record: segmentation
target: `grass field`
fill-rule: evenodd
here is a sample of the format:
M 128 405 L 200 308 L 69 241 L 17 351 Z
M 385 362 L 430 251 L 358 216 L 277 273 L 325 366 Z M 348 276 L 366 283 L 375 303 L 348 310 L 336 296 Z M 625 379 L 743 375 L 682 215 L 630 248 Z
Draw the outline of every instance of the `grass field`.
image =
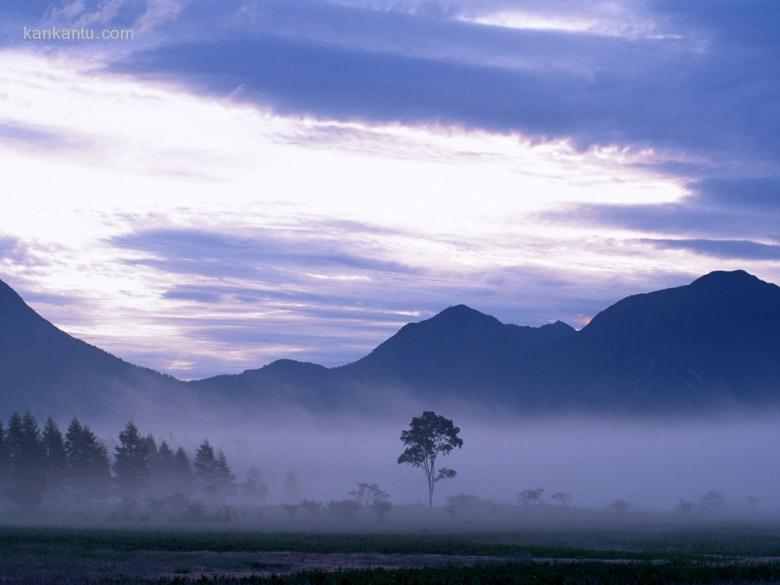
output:
M 623 583 L 780 583 L 780 525 L 731 525 L 696 528 L 643 531 L 635 530 L 473 533 L 453 534 L 395 533 L 266 533 L 236 530 L 174 530 L 30 528 L 0 528 L 0 583 L 62 583 L 224 583 L 329 584 L 396 583 L 400 584 Z

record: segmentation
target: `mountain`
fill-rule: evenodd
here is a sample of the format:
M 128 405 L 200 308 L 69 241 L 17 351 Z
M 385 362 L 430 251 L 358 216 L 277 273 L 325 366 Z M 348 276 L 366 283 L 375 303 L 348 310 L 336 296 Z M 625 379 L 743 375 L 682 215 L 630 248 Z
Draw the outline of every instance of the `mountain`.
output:
M 6 284 L 0 280 L 0 407 L 5 411 L 28 409 L 44 414 L 66 413 L 68 417 L 77 414 L 102 414 L 111 410 L 118 404 L 136 403 L 140 405 L 156 395 L 167 394 L 167 401 L 172 400 L 184 385 L 171 377 L 126 362 L 102 350 L 70 336 L 57 328 L 40 316 L 23 301 L 21 297 Z
M 456 393 L 461 397 L 473 397 L 474 392 L 492 394 L 494 389 L 512 385 L 515 377 L 539 351 L 553 343 L 575 334 L 575 329 L 559 321 L 539 328 L 504 324 L 497 319 L 462 305 L 447 308 L 427 321 L 408 324 L 364 358 L 338 369 L 340 376 L 376 384 L 401 386 L 414 390 L 416 395 L 425 394 Z
M 743 271 L 711 273 L 696 280 L 689 285 L 628 297 L 602 311 L 582 330 L 556 347 L 523 382 L 529 388 L 545 388 L 559 396 L 567 395 L 572 404 L 581 407 L 618 410 L 706 408 L 721 403 L 764 404 L 780 400 L 780 287 L 763 281 Z
M 244 399 L 248 396 L 274 402 L 289 400 L 323 409 L 345 407 L 358 404 L 364 407 L 379 406 L 401 393 L 418 398 L 444 397 L 465 400 L 475 399 L 477 394 L 502 401 L 503 389 L 512 382 L 517 370 L 547 345 L 574 334 L 575 330 L 561 322 L 536 328 L 504 324 L 494 318 L 461 304 L 447 309 L 425 321 L 408 324 L 362 359 L 348 365 L 329 369 L 313 364 L 288 360 L 279 360 L 261 369 L 251 370 L 232 376 L 220 376 L 192 383 L 198 390 L 214 393 L 228 392 L 236 399 Z
M 292 404 L 315 410 L 325 410 L 342 406 L 342 393 L 338 387 L 332 370 L 317 364 L 285 359 L 281 359 L 261 368 L 248 370 L 236 375 L 222 375 L 189 383 L 200 395 L 209 398 L 241 404 L 261 403 L 264 408 L 270 405 Z
M 405 396 L 431 404 L 445 404 L 448 400 L 534 412 L 702 412 L 733 405 L 759 407 L 780 403 L 780 288 L 743 271 L 710 273 L 685 286 L 627 297 L 604 310 L 579 332 L 560 321 L 540 327 L 512 326 L 463 305 L 451 306 L 428 320 L 408 324 L 357 362 L 334 368 L 283 359 L 258 369 L 186 383 L 128 363 L 68 335 L 40 317 L 10 288 L 0 282 L 0 407 L 11 409 L 102 411 L 141 401 L 164 411 L 186 400 L 214 407 L 231 406 L 242 412 L 289 404 L 320 412 L 346 408 L 381 411 Z

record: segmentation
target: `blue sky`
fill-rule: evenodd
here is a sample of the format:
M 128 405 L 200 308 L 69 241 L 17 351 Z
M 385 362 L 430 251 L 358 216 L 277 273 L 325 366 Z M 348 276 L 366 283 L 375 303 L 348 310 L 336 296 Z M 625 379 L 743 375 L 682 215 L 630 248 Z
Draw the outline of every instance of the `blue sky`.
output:
M 597 311 L 626 294 L 680 284 L 713 269 L 745 268 L 769 280 L 780 281 L 780 98 L 778 6 L 772 1 L 654 1 L 192 0 L 4 0 L 0 9 L 0 277 L 19 290 L 37 310 L 68 331 L 133 361 L 188 378 L 244 370 L 284 357 L 337 365 L 361 356 L 406 322 L 422 319 L 452 304 L 466 303 L 508 322 L 537 325 L 559 318 L 580 327 Z M 131 30 L 133 39 L 65 41 L 25 39 L 24 29 Z

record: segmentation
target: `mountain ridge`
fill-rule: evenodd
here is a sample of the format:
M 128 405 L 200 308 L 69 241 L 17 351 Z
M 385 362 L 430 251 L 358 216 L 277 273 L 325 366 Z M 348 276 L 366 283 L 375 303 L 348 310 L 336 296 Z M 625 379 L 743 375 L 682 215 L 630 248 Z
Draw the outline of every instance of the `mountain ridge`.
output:
M 776 397 L 780 386 L 780 288 L 743 271 L 716 271 L 694 280 L 691 284 L 627 297 L 598 313 L 547 367 L 542 381 L 554 388 L 563 385 L 560 371 L 577 379 L 589 404 L 616 401 L 616 387 L 654 400 L 645 401 L 644 408 L 662 398 L 668 406 L 680 402 L 677 390 L 688 389 L 687 401 L 696 396 L 695 403 L 704 406 L 714 399 L 734 402 L 739 394 L 754 399 Z
M 164 405 L 178 398 L 253 406 L 292 403 L 318 412 L 387 401 L 401 394 L 428 401 L 460 400 L 534 411 L 603 411 L 626 412 L 704 409 L 735 403 L 762 404 L 780 402 L 780 288 L 743 271 L 715 271 L 686 285 L 629 296 L 602 310 L 579 331 L 560 321 L 536 327 L 507 324 L 465 305 L 454 305 L 421 322 L 407 324 L 361 359 L 334 368 L 287 359 L 276 360 L 260 368 L 187 382 L 132 364 L 62 332 L 31 309 L 13 289 L 0 280 L 0 406 L 17 409 L 43 403 L 65 409 L 86 401 L 93 410 L 108 409 L 112 403 L 148 399 Z
M 13 410 L 32 409 L 38 404 L 46 403 L 51 409 L 99 413 L 109 408 L 118 395 L 123 394 L 130 400 L 143 398 L 133 395 L 138 386 L 151 387 L 161 391 L 171 391 L 183 383 L 170 376 L 145 367 L 135 365 L 99 348 L 66 333 L 41 316 L 25 303 L 21 296 L 0 279 L 0 406 L 10 402 Z M 25 347 L 23 353 L 15 349 L 21 346 Z

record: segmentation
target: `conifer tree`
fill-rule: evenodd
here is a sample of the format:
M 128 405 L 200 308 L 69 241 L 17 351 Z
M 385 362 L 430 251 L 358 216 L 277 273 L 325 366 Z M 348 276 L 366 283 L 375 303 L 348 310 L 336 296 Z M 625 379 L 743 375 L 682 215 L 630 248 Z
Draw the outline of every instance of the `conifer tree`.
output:
M 162 441 L 157 451 L 157 455 L 160 461 L 160 464 L 166 467 L 170 467 L 172 466 L 174 454 L 170 447 L 166 441 Z
M 295 473 L 291 470 L 289 470 L 286 475 L 283 485 L 283 491 L 285 503 L 292 504 L 300 502 L 302 497 L 302 492 L 300 484 Z
M 268 487 L 265 482 L 261 473 L 257 468 L 253 466 L 247 471 L 245 480 L 240 486 L 242 495 L 248 500 L 258 503 L 264 501 L 268 493 Z
M 50 416 L 47 420 L 41 435 L 46 457 L 46 477 L 49 491 L 59 494 L 61 493 L 66 469 L 66 454 L 64 440 L 60 429 Z
M 110 466 L 107 449 L 87 426 L 82 426 L 78 420 L 74 418 L 68 427 L 65 438 L 66 466 L 66 489 L 70 497 L 83 501 L 105 498 L 108 494 L 108 490 L 110 478 Z
M 235 487 L 235 477 L 232 472 L 228 463 L 227 458 L 223 451 L 220 450 L 214 464 L 214 473 L 217 490 L 217 494 L 222 497 L 228 496 L 232 495 Z
M 6 484 L 6 494 L 24 510 L 32 510 L 38 507 L 42 500 L 45 487 L 45 466 L 46 462 L 45 449 L 41 440 L 40 430 L 35 419 L 30 413 L 26 412 L 22 417 L 16 412 L 11 418 L 7 435 L 8 446 L 9 480 Z
M 168 495 L 174 491 L 175 476 L 174 463 L 174 453 L 170 448 L 166 441 L 162 441 L 159 446 L 150 451 L 149 469 L 150 487 L 152 494 L 158 497 Z
M 2 421 L 0 421 L 0 490 L 2 490 L 4 486 L 4 482 L 8 475 L 8 454 L 6 434 Z
M 195 475 L 199 481 L 202 488 L 208 496 L 215 496 L 218 489 L 216 469 L 215 470 L 216 458 L 213 449 L 208 440 L 204 440 L 197 450 L 195 455 L 194 466 Z
M 147 457 L 150 462 L 157 454 L 158 448 L 155 440 L 152 434 L 149 434 L 144 438 L 146 451 L 147 453 Z
M 174 487 L 174 491 L 185 493 L 191 492 L 194 477 L 189 457 L 184 449 L 179 447 L 174 455 L 173 464 Z
M 128 422 L 124 429 L 119 435 L 119 444 L 115 449 L 115 456 L 113 468 L 119 493 L 125 502 L 134 502 L 139 498 L 147 486 L 149 471 L 148 466 L 150 445 L 147 438 L 141 437 L 136 426 L 132 422 Z
M 173 474 L 174 457 L 174 453 L 166 441 L 162 441 L 154 456 L 150 462 L 150 475 L 157 475 L 166 479 L 170 478 Z

